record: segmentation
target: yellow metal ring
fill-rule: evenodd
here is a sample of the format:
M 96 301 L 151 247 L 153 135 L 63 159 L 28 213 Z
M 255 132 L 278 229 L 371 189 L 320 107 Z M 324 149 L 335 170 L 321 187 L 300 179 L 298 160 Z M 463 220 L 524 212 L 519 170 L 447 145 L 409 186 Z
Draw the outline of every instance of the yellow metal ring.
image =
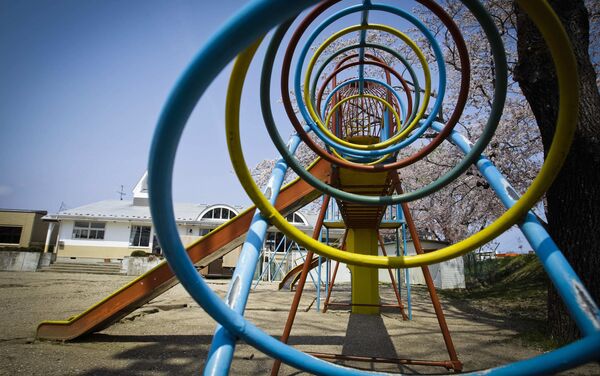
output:
M 308 65 L 304 83 L 303 98 L 310 115 L 320 129 L 331 139 L 344 146 L 361 150 L 377 150 L 382 149 L 395 143 L 413 130 L 425 112 L 428 104 L 431 91 L 431 77 L 428 65 L 424 55 L 417 45 L 410 38 L 400 31 L 386 25 L 376 24 L 369 24 L 367 25 L 355 25 L 341 30 L 331 36 L 320 45 L 311 59 Z M 425 80 L 425 89 L 424 100 L 420 107 L 419 111 L 415 117 L 405 130 L 384 141 L 379 143 L 366 145 L 356 144 L 340 139 L 328 130 L 315 110 L 313 104 L 310 99 L 310 78 L 315 65 L 318 59 L 325 49 L 335 40 L 349 33 L 365 29 L 385 31 L 403 40 L 414 52 L 417 56 L 423 69 Z
M 332 116 L 339 107 L 343 104 L 352 99 L 360 97 L 364 97 L 371 98 L 380 102 L 391 111 L 398 124 L 401 124 L 401 119 L 399 115 L 392 105 L 384 99 L 371 94 L 357 94 L 345 98 L 340 101 L 331 109 L 327 115 L 325 122 L 325 126 L 328 127 Z M 368 165 L 374 165 L 379 164 L 383 162 L 389 158 L 392 154 L 387 154 L 374 161 L 365 164 Z M 347 160 L 344 156 L 340 155 L 336 149 L 332 147 L 332 153 L 339 158 Z
M 444 261 L 460 256 L 488 242 L 507 230 L 515 223 L 521 220 L 530 208 L 537 203 L 540 198 L 549 187 L 559 171 L 569 150 L 576 126 L 578 111 L 578 86 L 577 66 L 569 40 L 560 22 L 548 4 L 542 0 L 518 0 L 519 5 L 524 9 L 537 26 L 545 39 L 554 61 L 557 73 L 559 88 L 559 108 L 557 124 L 554 137 L 545 161 L 538 175 L 523 196 L 491 225 L 468 238 L 443 249 L 424 254 L 411 256 L 373 256 L 346 252 L 316 241 L 289 223 L 266 199 L 252 178 L 243 156 L 239 131 L 239 114 L 241 94 L 246 73 L 258 44 L 253 45 L 238 56 L 230 78 L 226 107 L 226 129 L 229 153 L 236 173 L 245 190 L 264 216 L 270 220 L 272 224 L 300 245 L 320 255 L 352 265 L 379 267 L 416 267 Z

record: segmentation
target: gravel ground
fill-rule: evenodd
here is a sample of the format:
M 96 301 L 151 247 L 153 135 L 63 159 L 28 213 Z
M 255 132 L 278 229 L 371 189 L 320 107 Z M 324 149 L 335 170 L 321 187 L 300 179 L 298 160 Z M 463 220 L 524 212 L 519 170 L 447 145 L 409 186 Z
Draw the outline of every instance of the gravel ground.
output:
M 0 272 L 0 295 L 2 319 L 0 323 L 0 375 L 138 375 L 195 374 L 202 368 L 208 352 L 215 324 L 191 299 L 181 287 L 177 286 L 108 329 L 76 342 L 58 343 L 35 340 L 35 328 L 40 321 L 50 319 L 65 319 L 82 311 L 128 281 L 131 277 L 86 274 L 24 273 Z M 325 314 L 317 313 L 314 308 L 315 290 L 305 292 L 297 317 L 290 342 L 300 350 L 342 354 L 436 360 L 444 360 L 448 358 L 436 320 L 425 290 L 416 288 L 413 298 L 413 321 L 402 321 L 398 311 L 386 308 L 380 316 L 351 315 L 347 310 L 331 310 Z M 454 344 L 466 371 L 487 368 L 537 355 L 541 351 L 521 343 L 516 328 L 522 324 L 499 314 L 464 309 L 464 303 L 442 300 Z M 250 295 L 246 316 L 271 335 L 279 336 L 282 332 L 293 293 L 277 291 L 276 285 L 264 283 Z M 272 359 L 241 342 L 237 347 L 231 370 L 234 375 L 267 375 L 272 365 Z M 445 373 L 443 368 L 366 363 L 353 363 L 364 369 L 413 374 L 422 373 Z M 600 365 L 590 364 L 565 373 L 572 375 L 600 375 Z M 339 286 L 333 293 L 333 301 L 348 301 L 350 294 L 347 286 Z M 213 289 L 223 296 L 229 281 L 210 281 Z M 393 302 L 393 291 L 382 285 L 381 296 L 387 302 Z M 283 365 L 280 375 L 302 374 L 297 370 Z

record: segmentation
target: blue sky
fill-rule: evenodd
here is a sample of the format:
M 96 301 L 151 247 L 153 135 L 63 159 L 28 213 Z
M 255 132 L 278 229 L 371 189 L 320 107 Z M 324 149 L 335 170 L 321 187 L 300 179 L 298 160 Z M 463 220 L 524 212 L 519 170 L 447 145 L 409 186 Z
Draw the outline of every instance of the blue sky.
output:
M 165 99 L 180 74 L 203 44 L 229 16 L 246 3 L 241 0 L 226 0 L 210 3 L 188 0 L 166 1 L 113 0 L 93 1 L 66 0 L 50 1 L 0 1 L 0 204 L 2 208 L 40 209 L 55 213 L 63 202 L 70 208 L 105 199 L 116 199 L 121 185 L 128 194 L 146 169 L 149 146 L 155 124 Z M 249 202 L 233 173 L 226 151 L 224 132 L 224 105 L 229 66 L 213 83 L 198 105 L 187 127 L 179 148 L 174 179 L 174 200 L 179 201 L 205 203 L 223 202 L 245 205 Z M 263 126 L 257 99 L 259 64 L 253 64 L 249 73 L 241 113 L 246 155 L 250 167 L 265 159 L 273 159 L 277 154 Z M 277 85 L 274 80 L 273 89 L 275 119 L 285 119 L 281 104 L 277 103 Z M 282 135 L 286 139 L 292 131 L 286 120 Z M 360 13 L 354 19 L 343 21 L 346 25 L 360 22 Z
M 218 1 L 219 7 L 209 7 L 198 1 L 74 1 L 0 1 L 0 207 L 56 211 L 62 202 L 73 207 L 104 199 L 117 198 L 121 183 L 128 193 L 145 170 L 150 141 L 159 112 L 173 84 L 202 44 L 244 1 Z M 223 126 L 225 89 L 228 75 L 226 71 L 217 79 L 199 105 L 188 125 L 178 156 L 174 187 L 176 200 L 192 202 L 227 202 L 242 204 L 248 202 L 231 170 L 227 156 Z M 258 135 L 254 141 L 263 153 L 248 152 L 250 164 L 273 156 Z M 247 123 L 258 124 L 259 113 L 252 110 L 251 119 Z
M 56 1 L 0 1 L 0 207 L 57 211 L 63 202 L 70 208 L 106 199 L 118 199 L 120 186 L 129 194 L 146 167 L 150 142 L 156 121 L 167 96 L 179 76 L 202 45 L 226 19 L 244 4 L 244 0 L 224 0 L 210 3 L 194 0 L 160 1 L 155 0 L 101 1 L 62 0 Z M 179 148 L 174 178 L 174 200 L 186 202 L 246 205 L 249 201 L 234 175 L 227 155 L 224 131 L 224 105 L 229 66 L 213 83 L 198 105 L 187 127 Z M 241 109 L 242 133 L 249 166 L 277 155 L 264 129 L 258 107 L 257 94 L 259 65 L 252 64 Z M 274 104 L 275 119 L 285 119 L 281 106 Z M 288 127 L 281 132 L 286 139 L 292 130 Z

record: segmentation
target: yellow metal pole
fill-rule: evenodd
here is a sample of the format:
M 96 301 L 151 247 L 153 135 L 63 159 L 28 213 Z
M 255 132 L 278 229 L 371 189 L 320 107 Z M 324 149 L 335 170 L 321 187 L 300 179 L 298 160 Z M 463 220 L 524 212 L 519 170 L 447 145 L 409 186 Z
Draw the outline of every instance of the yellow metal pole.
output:
M 379 314 L 380 309 L 378 305 L 380 304 L 379 296 L 378 275 L 378 269 L 368 267 L 351 265 L 350 269 L 352 277 L 352 313 L 365 314 Z M 353 253 L 371 255 L 378 255 L 378 232 L 376 228 L 349 228 L 346 243 L 347 251 Z

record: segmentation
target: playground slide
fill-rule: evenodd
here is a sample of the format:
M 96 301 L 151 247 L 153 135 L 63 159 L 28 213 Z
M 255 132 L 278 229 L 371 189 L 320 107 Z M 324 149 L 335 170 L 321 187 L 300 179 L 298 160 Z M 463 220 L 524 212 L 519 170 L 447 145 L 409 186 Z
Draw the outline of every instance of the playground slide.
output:
M 296 284 L 300 277 L 304 264 L 304 263 L 298 265 L 293 268 L 284 276 L 282 280 L 279 284 L 279 290 L 285 289 L 292 290 L 294 285 Z M 309 271 L 313 269 L 318 266 L 318 257 L 312 259 Z
M 167 263 L 164 262 L 132 281 L 83 312 L 64 321 L 45 321 L 39 324 L 37 331 L 37 338 L 51 340 L 72 340 L 84 335 L 102 330 L 116 322 L 177 284 L 177 280 Z M 243 243 L 256 207 L 252 206 L 199 240 L 187 247 L 187 253 L 194 264 L 204 266 L 233 250 Z M 321 193 L 302 180 L 296 180 L 283 188 L 278 196 L 276 204 L 277 209 L 285 215 L 299 209 L 317 198 Z M 310 168 L 311 173 L 320 179 L 326 180 L 331 170 L 330 163 L 321 160 Z
M 300 277 L 304 263 L 301 263 L 293 268 L 285 275 L 280 283 L 279 282 L 278 288 L 279 290 L 286 289 L 292 291 L 294 288 Z M 318 266 L 318 257 L 312 259 L 310 268 L 309 269 L 309 273 L 313 269 Z M 330 245 L 338 247 L 341 245 L 335 242 L 330 244 Z

